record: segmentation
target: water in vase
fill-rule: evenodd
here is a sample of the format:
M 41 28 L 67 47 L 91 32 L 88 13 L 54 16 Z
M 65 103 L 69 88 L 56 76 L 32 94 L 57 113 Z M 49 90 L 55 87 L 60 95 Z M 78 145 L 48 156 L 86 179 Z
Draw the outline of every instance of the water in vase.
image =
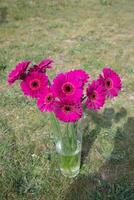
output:
M 59 155 L 59 159 L 60 169 L 63 175 L 72 178 L 70 177 L 74 177 L 79 173 L 80 167 L 81 150 L 81 144 L 78 140 L 77 142 L 77 146 L 75 150 L 75 151 L 66 152 L 62 150 L 60 142 L 58 144 L 57 142 L 56 148 Z

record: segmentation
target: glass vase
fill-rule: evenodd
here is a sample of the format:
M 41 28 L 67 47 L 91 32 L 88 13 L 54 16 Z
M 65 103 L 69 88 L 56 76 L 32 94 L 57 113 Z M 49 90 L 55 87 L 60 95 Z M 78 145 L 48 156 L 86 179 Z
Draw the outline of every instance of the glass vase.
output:
M 58 154 L 59 164 L 60 170 L 63 175 L 71 178 L 77 176 L 80 170 L 81 157 L 82 139 L 82 132 L 80 128 L 80 122 L 70 123 L 65 123 L 58 121 L 55 117 L 53 113 L 51 113 L 51 122 L 52 122 L 54 141 L 55 139 L 56 150 Z

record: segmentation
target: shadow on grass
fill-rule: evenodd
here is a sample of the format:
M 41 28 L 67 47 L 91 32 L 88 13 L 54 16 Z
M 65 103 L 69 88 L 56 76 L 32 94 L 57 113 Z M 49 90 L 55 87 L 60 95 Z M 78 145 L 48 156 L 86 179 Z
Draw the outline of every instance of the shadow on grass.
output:
M 92 145 L 97 137 L 97 136 L 100 132 L 102 128 L 109 128 L 111 127 L 113 122 L 119 122 L 122 118 L 126 117 L 127 113 L 126 109 L 122 107 L 119 112 L 115 113 L 115 112 L 113 108 L 105 108 L 102 114 L 97 113 L 92 111 L 88 111 L 88 116 L 90 117 L 87 117 L 86 122 L 88 124 L 92 123 L 95 124 L 95 128 L 94 129 L 90 131 L 90 127 L 85 127 L 83 141 L 82 150 L 81 161 L 81 165 L 83 164 L 92 146 Z M 86 133 L 88 134 L 85 134 Z
M 109 199 L 112 200 L 133 200 L 134 198 L 134 149 L 133 151 L 134 143 L 133 137 L 134 129 L 134 117 L 128 117 L 126 122 L 121 126 L 117 128 L 114 140 L 114 148 L 110 156 L 96 174 L 84 175 L 79 175 L 70 186 L 65 196 L 65 200 L 99 200 Z M 90 150 L 92 145 L 94 142 L 97 135 L 102 128 L 106 128 L 111 127 L 113 122 L 117 123 L 123 118 L 127 117 L 127 112 L 125 108 L 122 107 L 119 112 L 115 113 L 114 109 L 110 108 L 105 109 L 102 114 L 90 113 L 91 120 L 95 123 L 95 129 L 86 136 L 83 141 L 83 145 L 84 151 L 81 152 L 85 154 L 82 158 L 82 163 L 83 163 Z
M 124 123 L 122 127 L 120 127 L 117 129 L 115 138 L 114 143 L 114 148 L 109 159 L 105 163 L 100 169 L 101 175 L 104 179 L 108 179 L 107 178 L 112 182 L 116 181 L 121 180 L 125 182 L 129 181 L 130 182 L 134 183 L 134 142 L 133 138 L 134 130 L 134 117 L 128 117 L 126 122 Z
M 6 11 L 8 11 L 7 8 L 8 7 L 0 7 L 0 24 L 8 22 L 7 21 L 7 16 L 8 12 Z
M 82 175 L 84 176 L 79 176 L 71 186 L 68 191 L 68 192 L 65 197 L 64 200 L 133 200 L 134 198 L 134 188 L 132 185 L 125 183 L 109 183 L 103 180 L 99 179 L 99 177 L 95 176 L 94 177 L 88 176 Z

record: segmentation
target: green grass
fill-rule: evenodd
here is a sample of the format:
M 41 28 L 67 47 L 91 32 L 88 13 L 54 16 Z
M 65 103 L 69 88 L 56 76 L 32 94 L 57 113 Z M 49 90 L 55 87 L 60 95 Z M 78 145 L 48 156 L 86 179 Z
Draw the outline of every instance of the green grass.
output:
M 134 200 L 134 142 L 133 138 L 134 128 L 134 94 L 133 90 L 134 86 L 133 32 L 133 23 L 134 17 L 133 12 L 134 0 L 104 0 L 58 0 L 52 1 L 46 0 L 42 1 L 32 0 L 27 1 L 23 0 L 1 0 L 0 3 L 0 200 L 91 200 Z M 48 73 L 53 77 L 55 73 L 73 68 L 83 68 L 94 78 L 100 73 L 104 65 L 108 64 L 122 76 L 123 85 L 123 89 L 119 96 L 115 101 L 107 102 L 105 108 L 97 113 L 90 112 L 85 125 L 85 133 L 83 137 L 82 163 L 80 175 L 77 178 L 71 179 L 64 178 L 59 171 L 51 133 L 51 127 L 48 115 L 40 113 L 36 107 L 35 102 L 29 98 L 24 97 L 19 88 L 19 84 L 9 88 L 6 82 L 7 75 L 17 62 L 23 59 L 29 59 L 36 63 L 42 58 L 50 56 L 55 60 L 55 69 Z

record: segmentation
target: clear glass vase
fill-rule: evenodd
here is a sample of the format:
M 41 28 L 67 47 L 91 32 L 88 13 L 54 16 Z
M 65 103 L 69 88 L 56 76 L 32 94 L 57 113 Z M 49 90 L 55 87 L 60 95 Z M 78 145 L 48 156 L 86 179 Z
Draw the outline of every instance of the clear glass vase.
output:
M 77 176 L 80 170 L 81 157 L 82 139 L 82 132 L 80 128 L 80 122 L 72 123 L 65 123 L 58 121 L 55 117 L 53 113 L 51 113 L 51 119 L 53 130 L 53 134 L 56 146 L 56 150 L 58 154 L 59 161 L 59 165 L 61 172 L 64 176 L 72 178 L 73 177 Z

